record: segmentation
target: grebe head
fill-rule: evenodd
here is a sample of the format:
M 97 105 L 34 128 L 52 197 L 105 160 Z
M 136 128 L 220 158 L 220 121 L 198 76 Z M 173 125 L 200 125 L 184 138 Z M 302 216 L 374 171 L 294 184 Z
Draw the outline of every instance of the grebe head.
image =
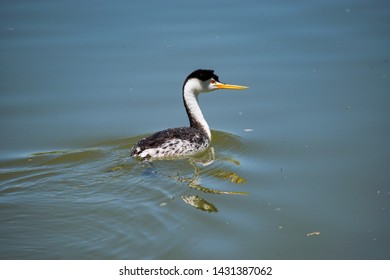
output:
M 196 70 L 189 75 L 184 82 L 183 87 L 183 91 L 188 90 L 197 94 L 204 92 L 208 92 L 213 91 L 219 89 L 232 89 L 239 90 L 248 88 L 245 86 L 234 85 L 222 83 L 219 81 L 219 77 L 215 74 L 213 70 L 208 70 L 200 69 Z

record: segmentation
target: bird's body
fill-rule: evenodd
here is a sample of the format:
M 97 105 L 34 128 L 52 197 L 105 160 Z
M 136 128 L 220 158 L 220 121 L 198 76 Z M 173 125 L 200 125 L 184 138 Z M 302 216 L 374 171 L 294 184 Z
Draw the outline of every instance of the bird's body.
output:
M 172 128 L 157 132 L 139 141 L 132 149 L 130 153 L 131 156 L 143 159 L 155 159 L 170 158 L 190 156 L 200 152 L 207 148 L 211 141 L 211 132 L 207 123 L 200 109 L 198 102 L 198 95 L 203 92 L 209 92 L 218 89 L 244 89 L 247 87 L 220 83 L 217 75 L 215 75 L 213 70 L 196 70 L 187 77 L 183 85 L 183 98 L 184 104 L 190 123 L 190 127 Z
M 142 158 L 167 158 L 179 156 L 186 156 L 195 154 L 205 149 L 209 145 L 210 139 L 201 131 L 195 128 L 189 127 L 182 127 L 180 128 L 173 128 L 161 131 L 143 139 L 137 143 L 132 150 L 131 156 L 136 156 Z

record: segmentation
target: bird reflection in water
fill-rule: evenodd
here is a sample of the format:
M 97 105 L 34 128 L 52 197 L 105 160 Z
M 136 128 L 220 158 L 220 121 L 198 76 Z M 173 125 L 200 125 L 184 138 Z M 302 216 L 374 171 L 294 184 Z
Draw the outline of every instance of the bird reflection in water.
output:
M 226 195 L 247 195 L 247 192 L 237 191 L 231 191 L 219 190 L 211 188 L 202 184 L 201 183 L 202 176 L 214 177 L 214 178 L 238 185 L 247 183 L 245 178 L 239 176 L 237 173 L 227 170 L 218 168 L 206 168 L 211 165 L 216 161 L 229 162 L 239 165 L 237 160 L 230 158 L 222 158 L 220 157 L 216 159 L 214 147 L 209 147 L 208 149 L 199 155 L 188 158 L 188 163 L 193 167 L 194 171 L 193 176 L 185 176 L 179 175 L 169 176 L 169 178 L 186 185 L 191 189 L 209 194 Z M 200 196 L 201 195 L 185 194 L 181 194 L 180 197 L 185 203 L 199 210 L 210 212 L 217 212 L 218 210 L 216 206 Z M 150 162 L 151 166 L 153 164 L 151 160 Z

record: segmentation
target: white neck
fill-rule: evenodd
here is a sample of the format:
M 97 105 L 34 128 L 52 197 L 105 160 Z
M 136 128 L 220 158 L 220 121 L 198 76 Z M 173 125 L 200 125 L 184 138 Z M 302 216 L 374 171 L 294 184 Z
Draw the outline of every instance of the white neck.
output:
M 207 135 L 210 140 L 211 138 L 211 132 L 209 127 L 202 113 L 198 103 L 198 96 L 200 92 L 197 90 L 196 85 L 190 82 L 189 80 L 183 89 L 183 98 L 186 109 L 189 119 L 191 127 L 197 128 L 203 130 Z

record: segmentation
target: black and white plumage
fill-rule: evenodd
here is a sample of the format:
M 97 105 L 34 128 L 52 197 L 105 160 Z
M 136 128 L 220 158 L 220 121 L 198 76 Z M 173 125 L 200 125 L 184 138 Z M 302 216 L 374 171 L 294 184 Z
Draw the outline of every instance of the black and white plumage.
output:
M 203 115 L 198 103 L 198 95 L 203 92 L 208 92 L 220 89 L 245 89 L 245 86 L 232 85 L 219 82 L 218 76 L 214 74 L 214 70 L 204 70 L 200 69 L 193 72 L 185 79 L 182 90 L 184 104 L 190 123 L 190 127 L 172 128 L 157 132 L 139 141 L 132 149 L 130 153 L 131 156 L 143 159 L 157 159 L 190 156 L 202 151 L 210 145 L 211 137 L 211 131 Z

